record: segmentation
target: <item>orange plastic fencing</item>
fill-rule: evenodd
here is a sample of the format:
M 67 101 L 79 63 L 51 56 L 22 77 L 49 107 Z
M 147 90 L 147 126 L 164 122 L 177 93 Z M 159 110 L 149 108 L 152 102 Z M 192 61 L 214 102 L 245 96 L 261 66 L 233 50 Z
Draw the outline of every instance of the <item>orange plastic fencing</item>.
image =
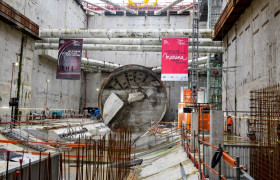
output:
M 200 160 L 201 162 L 202 163 L 209 169 L 218 176 L 220 176 L 219 173 L 212 168 L 202 160 Z M 226 180 L 226 178 L 225 177 L 221 177 L 222 180 Z
M 36 144 L 53 145 L 64 145 L 68 147 L 76 147 L 74 148 L 81 147 L 94 146 L 94 145 L 78 144 L 67 144 L 63 143 L 51 142 L 45 142 L 35 141 L 31 141 L 15 140 L 0 140 L 0 143 L 9 143 L 13 144 L 22 143 L 31 143 Z M 133 149 L 133 147 L 124 147 L 114 146 L 117 149 L 123 150 L 124 149 Z M 113 147 L 109 145 L 108 145 L 105 145 L 105 147 Z

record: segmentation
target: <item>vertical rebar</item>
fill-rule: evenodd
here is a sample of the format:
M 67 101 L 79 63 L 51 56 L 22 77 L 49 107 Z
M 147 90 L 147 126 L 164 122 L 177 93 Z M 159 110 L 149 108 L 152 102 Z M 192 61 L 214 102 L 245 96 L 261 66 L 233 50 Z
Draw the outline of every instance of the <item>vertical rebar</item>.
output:
M 62 171 L 64 171 L 64 175 L 63 176 L 65 180 L 66 180 L 66 153 L 65 150 L 63 156 L 64 154 L 63 164 L 65 165 L 63 166 L 64 170 Z
M 68 149 L 68 180 L 70 180 L 70 151 Z
M 49 180 L 52 180 L 52 171 L 51 160 L 51 156 L 49 151 L 48 160 L 48 165 L 49 173 L 48 177 L 49 175 Z
M 202 132 L 203 130 L 202 139 L 203 143 L 205 140 L 205 136 L 204 121 L 204 110 L 202 110 Z M 203 162 L 205 162 L 205 153 L 204 155 L 205 149 L 204 144 L 202 144 L 202 148 Z M 202 164 L 203 171 L 203 175 L 205 175 L 205 166 L 206 165 Z
M 80 164 L 79 166 L 80 156 L 80 136 L 78 142 L 77 152 L 76 155 L 77 153 L 76 162 L 76 180 L 79 180 L 79 168 Z
M 31 180 L 31 159 L 29 159 L 29 163 L 28 172 L 28 180 Z
M 23 180 L 23 168 L 22 167 L 23 159 L 19 159 L 20 165 L 20 172 L 21 180 Z
M 91 177 L 92 173 L 91 172 L 93 163 L 91 161 L 91 150 L 93 149 L 92 146 L 92 139 L 90 136 L 89 143 L 88 151 L 89 161 L 88 159 L 89 167 L 89 180 L 91 180 L 92 176 Z
M 218 170 L 219 176 L 219 180 L 221 180 L 221 159 L 219 162 Z M 221 149 L 221 144 L 219 144 L 219 149 Z
M 200 180 L 202 176 L 202 171 L 201 171 L 201 153 L 200 153 L 200 144 L 201 144 L 198 138 L 198 155 L 200 156 L 198 158 L 200 158 L 198 159 L 199 173 L 200 174 Z M 199 137 L 198 137 L 199 138 Z
M 239 168 L 240 165 L 239 158 L 237 155 L 236 160 L 236 172 L 237 180 L 240 180 L 240 168 L 239 170 L 240 166 Z
M 196 139 L 195 135 L 196 137 L 195 131 L 194 129 L 193 134 L 193 139 L 194 139 L 193 143 L 193 147 L 194 151 L 193 150 L 194 154 L 194 166 L 196 166 L 196 152 L 195 143 Z
M 43 169 L 44 174 L 43 178 L 44 180 L 48 180 L 48 171 L 47 173 L 48 169 L 48 162 L 47 157 L 44 161 L 44 165 L 45 167 Z
M 8 180 L 9 174 L 8 176 L 9 163 L 10 155 L 10 151 L 7 151 L 6 154 L 7 157 L 6 158 L 7 163 L 6 166 L 6 180 Z
M 38 180 L 41 180 L 41 158 L 42 152 L 40 150 L 39 159 L 39 167 Z
M 82 150 L 82 155 L 81 168 L 81 179 L 83 180 L 83 176 L 84 178 L 83 173 L 84 159 L 84 149 L 85 149 L 83 145 Z
M 62 173 L 63 167 L 63 159 L 62 161 L 63 156 L 62 158 L 62 153 L 60 153 L 60 155 L 59 162 L 60 160 L 59 167 L 59 180 L 62 180 L 64 178 L 62 177 L 63 171 Z
M 86 176 L 86 180 L 90 179 L 89 178 L 88 169 L 88 161 L 89 163 L 88 158 L 88 141 L 86 136 L 85 141 L 85 150 L 86 162 L 85 160 L 86 166 L 86 170 L 85 168 Z

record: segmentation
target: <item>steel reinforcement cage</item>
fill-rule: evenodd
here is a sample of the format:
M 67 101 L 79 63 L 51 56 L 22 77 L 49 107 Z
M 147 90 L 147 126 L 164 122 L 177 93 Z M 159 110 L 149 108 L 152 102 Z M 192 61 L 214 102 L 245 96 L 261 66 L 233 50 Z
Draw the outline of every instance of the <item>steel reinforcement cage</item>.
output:
M 250 92 L 251 98 L 250 97 L 251 107 L 251 114 L 250 131 L 254 134 L 255 138 L 259 145 L 251 148 L 250 153 L 251 170 L 251 174 L 256 180 L 261 179 L 280 179 L 280 121 L 280 85 L 278 84 L 272 86 L 256 90 Z

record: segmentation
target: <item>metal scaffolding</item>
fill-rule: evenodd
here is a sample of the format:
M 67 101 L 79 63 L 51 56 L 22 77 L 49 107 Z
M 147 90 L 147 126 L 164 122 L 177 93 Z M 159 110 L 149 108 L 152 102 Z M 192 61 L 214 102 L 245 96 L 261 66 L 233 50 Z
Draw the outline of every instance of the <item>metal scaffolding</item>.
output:
M 192 49 L 193 49 L 192 54 L 192 62 L 191 81 L 191 99 L 193 103 L 197 103 L 197 97 L 198 83 L 198 79 L 199 77 L 197 67 L 198 69 L 198 63 L 199 53 L 198 48 L 199 44 L 198 40 L 199 36 L 199 20 L 200 16 L 199 9 L 199 0 L 193 0 L 193 18 L 192 37 L 192 42 L 193 40 Z
M 222 70 L 223 72 L 222 65 L 222 54 L 215 54 L 215 56 L 214 57 L 210 59 L 210 68 L 208 72 L 209 72 L 210 78 L 210 99 L 209 103 L 211 104 L 212 108 L 213 109 L 218 110 L 222 110 Z

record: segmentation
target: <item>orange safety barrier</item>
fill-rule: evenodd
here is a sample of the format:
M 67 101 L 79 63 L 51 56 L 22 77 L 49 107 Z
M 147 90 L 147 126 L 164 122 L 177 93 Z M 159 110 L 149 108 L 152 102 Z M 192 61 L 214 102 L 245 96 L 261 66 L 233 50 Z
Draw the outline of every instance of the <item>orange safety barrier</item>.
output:
M 159 122 L 159 124 L 170 124 L 168 123 L 173 124 L 175 123 L 176 124 L 179 122 Z M 146 122 L 151 123 L 151 121 L 146 121 L 148 120 L 142 120 L 142 122 Z M 156 121 L 152 121 L 153 122 L 158 122 Z
M 63 144 L 61 145 L 66 145 L 68 147 L 82 147 L 95 146 L 99 146 L 97 145 L 80 144 Z M 105 147 L 115 147 L 115 148 L 120 150 L 121 149 L 133 149 L 133 147 L 122 147 L 122 148 L 119 146 L 115 146 L 105 145 Z
M 212 168 L 202 160 L 200 160 L 201 162 L 202 163 L 214 173 L 218 176 L 220 176 L 219 173 Z M 222 180 L 226 180 L 226 178 L 225 177 L 221 177 Z
M 236 167 L 236 160 L 235 160 L 227 154 L 224 152 L 223 153 L 223 159 L 232 167 Z
M 28 151 L 18 151 L 4 150 L 0 150 L 0 152 L 5 152 L 10 151 L 8 152 L 22 153 L 31 153 L 33 155 L 40 155 L 40 152 Z M 49 152 L 41 152 L 41 155 L 46 156 L 50 155 L 49 154 Z M 52 152 L 51 154 L 53 154 Z
M 9 143 L 13 144 L 22 143 L 30 143 L 37 144 L 52 145 L 64 145 L 68 147 L 79 147 L 94 146 L 94 145 L 78 144 L 68 144 L 53 142 L 47 142 L 31 141 L 15 140 L 0 140 L 0 143 Z M 122 147 L 122 148 L 119 146 L 113 146 L 117 148 L 115 149 L 133 149 L 133 147 Z M 105 145 L 105 147 L 113 147 L 109 145 Z
M 212 147 L 216 149 L 220 149 L 218 147 L 209 143 L 205 141 L 199 141 L 202 143 Z M 225 153 L 228 153 L 228 151 L 224 150 Z
M 28 151 L 16 151 L 4 150 L 0 150 L 0 152 L 5 152 L 10 151 L 8 152 L 23 153 L 29 153 L 33 155 L 40 155 L 40 152 Z M 87 157 L 86 155 L 82 156 L 84 155 L 67 155 L 66 153 L 65 157 L 73 158 L 77 158 L 78 157 L 83 158 L 81 157 L 85 158 Z M 113 159 L 128 160 L 132 160 L 132 158 L 126 158 L 112 157 Z M 49 153 L 52 154 L 55 152 L 51 153 L 52 152 L 41 152 L 41 155 L 46 156 L 50 155 L 49 154 Z M 93 156 L 93 155 L 90 157 L 106 157 L 104 156 L 97 156 L 99 155 Z
M 225 161 L 226 162 L 232 167 L 236 167 L 236 160 L 229 156 L 227 153 L 223 152 L 223 158 Z M 240 167 L 245 171 L 247 171 L 247 168 L 243 167 L 242 166 L 240 163 Z
M 17 144 L 18 142 L 19 141 L 9 140 L 0 140 L 0 143 L 4 143 Z
M 103 158 L 107 156 L 97 155 L 93 156 L 95 155 L 88 156 L 90 155 L 71 155 L 73 154 L 67 155 L 66 153 L 65 157 L 74 158 L 80 157 L 79 158 L 94 157 L 103 157 Z M 131 160 L 134 158 L 127 158 L 113 157 L 109 157 L 116 160 Z
M 33 155 L 40 155 L 40 152 L 26 151 L 12 151 L 10 152 L 24 153 L 31 153 Z M 50 155 L 49 154 L 48 152 L 41 152 L 41 155 L 46 156 Z M 52 154 L 51 152 L 50 154 Z

